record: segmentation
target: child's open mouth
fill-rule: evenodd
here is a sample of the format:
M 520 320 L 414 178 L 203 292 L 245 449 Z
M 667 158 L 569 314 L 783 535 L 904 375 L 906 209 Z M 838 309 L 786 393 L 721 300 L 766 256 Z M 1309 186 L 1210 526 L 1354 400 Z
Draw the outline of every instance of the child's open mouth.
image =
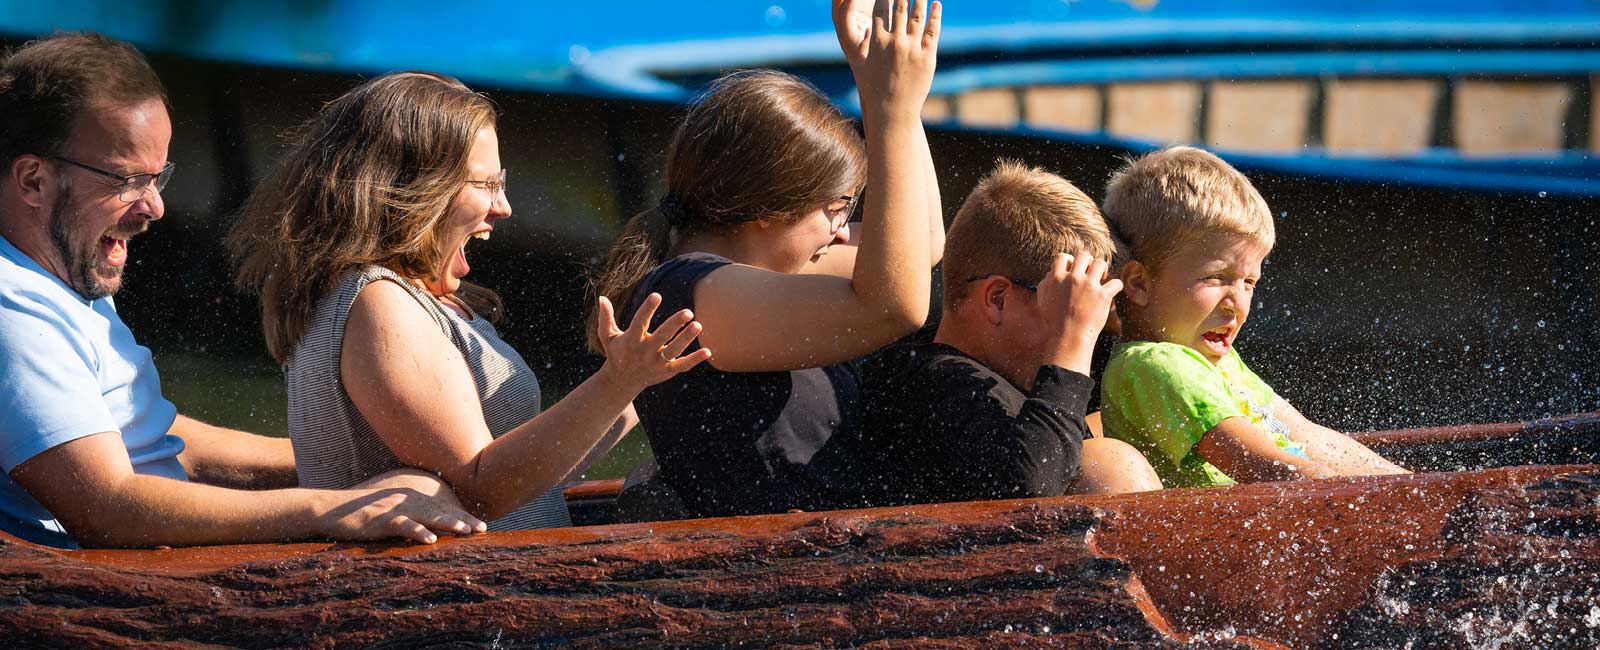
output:
M 1217 357 L 1225 355 L 1231 346 L 1230 336 L 1232 333 L 1232 328 L 1220 328 L 1220 329 L 1204 332 L 1202 338 L 1206 344 Z

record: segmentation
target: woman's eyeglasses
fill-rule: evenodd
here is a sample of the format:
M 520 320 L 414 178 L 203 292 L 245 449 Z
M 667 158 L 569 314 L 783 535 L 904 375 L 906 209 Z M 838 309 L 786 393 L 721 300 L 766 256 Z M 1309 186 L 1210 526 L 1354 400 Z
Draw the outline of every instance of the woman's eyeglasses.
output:
M 489 192 L 493 198 L 498 199 L 505 190 L 507 183 L 507 171 L 503 168 L 494 176 L 488 179 L 478 180 L 467 180 L 465 183 L 479 187 Z

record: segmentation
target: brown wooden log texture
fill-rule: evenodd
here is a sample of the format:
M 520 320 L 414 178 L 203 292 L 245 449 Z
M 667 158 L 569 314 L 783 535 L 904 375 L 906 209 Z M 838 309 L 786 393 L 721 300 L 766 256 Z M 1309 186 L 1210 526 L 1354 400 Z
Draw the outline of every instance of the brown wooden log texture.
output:
M 1444 534 L 1445 548 L 1440 557 L 1411 563 L 1379 578 L 1371 597 L 1338 634 L 1343 646 L 1365 648 L 1466 648 L 1505 647 L 1590 649 L 1600 647 L 1600 473 L 1557 478 L 1526 487 L 1505 487 L 1478 491 L 1451 515 Z
M 1351 612 L 1367 612 L 1381 576 L 1450 557 L 1543 562 L 1551 553 L 1568 552 L 1570 580 L 1592 585 L 1600 553 L 1592 540 L 1529 549 L 1520 538 L 1444 533 L 1478 521 L 1509 531 L 1592 525 L 1597 504 L 1541 486 L 1557 475 L 1600 474 L 1600 466 L 1504 468 L 1460 473 L 1314 481 L 1128 495 L 954 504 L 504 533 L 419 546 L 259 545 L 147 551 L 57 552 L 14 541 L 0 545 L 0 637 L 11 647 L 159 648 L 530 647 L 720 647 L 739 644 L 775 647 L 1256 647 L 1344 645 L 1331 635 L 1348 632 Z M 1530 500 L 1564 507 L 1530 508 Z
M 614 527 L 582 534 L 569 530 L 498 534 L 442 543 L 435 548 L 264 546 L 159 551 L 58 553 L 13 542 L 0 547 L 0 637 L 19 647 L 149 648 L 522 647 L 721 647 L 741 642 L 760 647 L 969 647 L 974 644 L 1103 648 L 1250 647 L 1234 640 L 1202 640 L 1187 644 L 1165 633 L 1124 562 L 1093 552 L 1087 539 L 1100 514 L 1074 503 L 1003 503 L 933 506 L 923 513 L 874 511 L 776 516 Z

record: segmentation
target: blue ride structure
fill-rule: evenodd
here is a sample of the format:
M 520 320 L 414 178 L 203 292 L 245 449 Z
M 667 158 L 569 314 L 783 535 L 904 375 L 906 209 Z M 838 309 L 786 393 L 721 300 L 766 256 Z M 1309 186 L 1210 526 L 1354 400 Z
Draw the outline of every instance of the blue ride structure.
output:
M 947 2 L 939 72 L 927 117 L 937 126 L 1142 150 L 1177 142 L 1207 145 L 1243 167 L 1338 179 L 1575 196 L 1600 196 L 1600 117 L 1591 95 L 1600 70 L 1600 5 L 1586 0 L 1324 0 L 1310 4 L 1255 0 L 1001 0 L 973 3 Z M 67 0 L 49 3 L 0 2 L 0 33 L 23 37 L 63 29 L 94 29 L 155 51 L 222 62 L 369 74 L 410 67 L 436 70 L 496 88 L 664 102 L 685 102 L 706 79 L 730 69 L 771 65 L 803 73 L 847 107 L 854 98 L 823 0 L 677 3 L 626 0 L 606 4 L 494 2 L 455 5 L 413 1 L 178 2 Z

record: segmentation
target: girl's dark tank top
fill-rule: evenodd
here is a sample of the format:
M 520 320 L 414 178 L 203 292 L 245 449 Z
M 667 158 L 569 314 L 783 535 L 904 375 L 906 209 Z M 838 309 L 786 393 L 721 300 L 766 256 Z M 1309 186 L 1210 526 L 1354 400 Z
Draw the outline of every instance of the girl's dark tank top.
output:
M 690 370 L 644 391 L 634 402 L 659 467 L 658 477 L 674 488 L 691 516 L 723 516 L 782 512 L 792 509 L 817 510 L 838 507 L 858 492 L 855 454 L 845 447 L 848 436 L 837 435 L 857 425 L 862 391 L 859 368 L 854 363 L 780 372 L 725 372 L 703 363 Z M 663 296 L 652 327 L 683 308 L 694 309 L 695 285 L 709 273 L 733 261 L 710 253 L 688 253 L 663 263 L 641 280 L 621 318 L 630 318 L 651 291 Z M 684 354 L 700 348 L 697 341 Z

